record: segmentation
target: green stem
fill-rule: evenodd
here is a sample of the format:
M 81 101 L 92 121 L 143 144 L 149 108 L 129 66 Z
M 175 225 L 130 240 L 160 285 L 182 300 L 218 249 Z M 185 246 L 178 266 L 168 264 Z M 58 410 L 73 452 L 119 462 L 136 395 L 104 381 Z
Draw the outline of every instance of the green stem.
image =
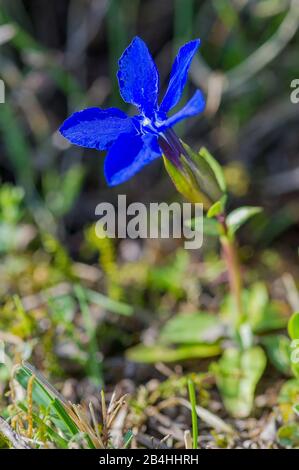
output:
M 228 233 L 227 225 L 226 224 L 224 216 L 220 221 L 223 229 L 223 234 L 220 238 L 221 243 L 222 247 L 222 255 L 227 267 L 229 279 L 229 284 L 231 293 L 234 300 L 235 306 L 235 311 L 234 313 L 233 324 L 236 331 L 240 325 L 242 321 L 243 316 L 242 295 L 242 280 L 240 267 L 235 238 Z
M 191 406 L 192 427 L 192 434 L 193 438 L 192 441 L 192 445 L 193 449 L 197 449 L 198 447 L 198 424 L 197 420 L 196 403 L 196 397 L 194 384 L 192 380 L 188 378 L 188 386 L 189 398 Z

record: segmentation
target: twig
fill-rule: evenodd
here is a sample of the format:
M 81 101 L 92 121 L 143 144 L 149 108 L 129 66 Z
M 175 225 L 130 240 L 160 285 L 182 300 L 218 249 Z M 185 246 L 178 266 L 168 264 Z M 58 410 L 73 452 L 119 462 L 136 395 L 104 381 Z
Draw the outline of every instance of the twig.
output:
M 0 418 L 0 432 L 4 437 L 7 441 L 8 440 L 12 447 L 16 449 L 30 449 L 30 448 L 24 441 L 10 426 L 1 416 Z
M 234 435 L 236 432 L 230 425 L 225 423 L 222 419 L 210 411 L 198 405 L 197 404 L 196 410 L 198 417 L 207 424 L 214 429 L 219 432 L 223 432 Z M 191 410 L 191 405 L 186 399 L 178 397 L 171 397 L 160 402 L 157 408 L 160 410 L 174 406 L 181 405 Z
M 186 430 L 184 433 L 184 438 L 185 448 L 188 449 L 192 449 L 192 439 L 191 435 L 190 430 Z

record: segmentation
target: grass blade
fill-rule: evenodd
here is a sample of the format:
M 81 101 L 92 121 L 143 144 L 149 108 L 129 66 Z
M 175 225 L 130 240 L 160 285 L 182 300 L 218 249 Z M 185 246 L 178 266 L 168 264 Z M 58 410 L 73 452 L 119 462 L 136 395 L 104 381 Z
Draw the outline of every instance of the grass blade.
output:
M 188 378 L 188 384 L 189 398 L 191 406 L 192 426 L 192 433 L 193 449 L 197 449 L 198 447 L 198 425 L 196 407 L 196 397 L 194 384 L 192 380 Z

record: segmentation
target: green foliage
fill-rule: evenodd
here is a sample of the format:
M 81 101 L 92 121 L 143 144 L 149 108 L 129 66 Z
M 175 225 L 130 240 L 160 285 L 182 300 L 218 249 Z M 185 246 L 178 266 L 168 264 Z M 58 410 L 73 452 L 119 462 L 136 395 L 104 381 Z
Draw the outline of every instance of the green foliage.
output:
M 211 202 L 205 193 L 203 193 L 196 183 L 194 179 L 188 170 L 188 166 L 182 170 L 176 168 L 167 158 L 163 156 L 164 165 L 167 171 L 177 190 L 187 201 L 195 203 L 202 203 L 206 209 L 211 206 Z
M 295 404 L 293 408 L 293 409 L 297 416 L 299 416 L 299 404 Z
M 255 347 L 242 351 L 235 348 L 230 348 L 225 350 L 219 362 L 212 365 L 212 370 L 215 374 L 217 385 L 223 398 L 224 404 L 227 410 L 232 416 L 240 418 L 246 417 L 250 414 L 253 407 L 255 389 L 263 373 L 266 366 L 266 357 L 263 351 L 260 347 Z
M 23 235 L 25 237 L 24 228 L 18 225 L 24 214 L 23 199 L 24 201 L 24 190 L 20 187 L 15 187 L 7 183 L 2 185 L 0 188 L 0 254 L 11 252 L 17 250 L 21 243 Z
M 72 208 L 77 197 L 82 187 L 85 172 L 82 166 L 73 164 L 63 175 L 61 175 L 53 169 L 48 171 L 43 177 L 43 189 L 47 206 L 54 215 L 59 218 L 66 214 Z
M 254 282 L 249 288 L 242 290 L 242 304 L 244 315 L 244 321 L 247 321 L 250 325 L 254 333 L 259 335 L 286 327 L 288 319 L 285 313 L 284 306 L 279 302 L 270 299 L 265 282 Z M 232 297 L 229 293 L 223 300 L 221 307 L 221 315 L 225 321 L 229 321 L 230 314 L 235 307 L 233 301 Z
M 226 202 L 227 198 L 226 195 L 224 196 L 222 196 L 221 199 L 214 203 L 210 208 L 207 213 L 207 218 L 217 217 L 218 216 L 224 213 L 225 209 Z
M 205 147 L 201 147 L 200 151 L 199 152 L 199 156 L 203 158 L 208 164 L 212 170 L 219 186 L 219 187 L 224 194 L 227 190 L 226 183 L 222 167 L 221 166 L 218 162 Z
M 290 346 L 290 342 L 288 338 L 284 335 L 269 335 L 262 338 L 262 343 L 265 347 L 269 358 L 272 363 L 276 368 L 279 371 L 283 374 L 288 376 L 291 375 L 290 360 L 290 352 L 291 354 Z
M 183 361 L 187 359 L 211 357 L 221 354 L 221 346 L 218 340 L 224 335 L 225 329 L 217 317 L 205 312 L 198 312 L 191 314 L 179 314 L 168 320 L 162 329 L 156 343 L 152 346 L 145 346 L 141 344 L 129 349 L 127 355 L 129 359 L 138 362 L 154 362 L 161 361 L 166 362 Z
M 89 403 L 89 409 L 91 416 L 90 420 L 86 409 L 82 406 L 73 404 L 65 399 L 48 381 L 43 375 L 28 363 L 24 363 L 16 368 L 14 372 L 14 378 L 26 392 L 26 400 L 17 400 L 12 407 L 19 420 L 23 419 L 27 421 L 27 436 L 33 437 L 32 443 L 38 443 L 32 447 L 48 447 L 50 443 L 58 448 L 71 448 L 75 443 L 78 448 L 94 449 L 113 448 L 113 444 L 110 434 L 110 429 L 118 413 L 124 404 L 124 397 L 117 399 L 113 395 L 107 409 L 104 392 L 101 393 L 102 426 L 97 422 L 93 405 Z M 132 434 L 130 430 L 123 436 L 122 447 L 127 448 L 132 438 Z
M 297 379 L 293 378 L 285 382 L 281 388 L 279 396 L 279 403 L 282 404 L 287 404 L 292 405 L 298 401 L 299 401 L 299 383 Z
M 41 241 L 43 245 L 44 249 L 52 258 L 53 264 L 57 269 L 61 273 L 62 273 L 69 278 L 74 278 L 72 263 L 72 261 L 66 249 L 61 243 L 57 237 L 47 232 L 41 233 Z
M 198 154 L 193 151 L 188 145 L 183 142 L 182 143 L 188 156 L 181 154 L 180 159 L 180 163 L 181 167 L 176 167 L 165 157 L 163 157 L 165 167 L 178 191 L 190 202 L 198 203 L 202 203 L 205 209 L 210 212 L 210 216 L 219 214 L 224 208 L 226 200 L 224 194 L 226 189 L 223 172 L 219 164 L 209 153 L 205 148 L 202 148 Z
M 192 424 L 192 445 L 193 449 L 197 449 L 198 447 L 198 421 L 196 409 L 196 396 L 195 389 L 193 381 L 190 378 L 188 381 L 188 386 L 189 398 L 191 406 Z
M 186 250 L 180 250 L 179 248 L 176 252 L 174 257 L 167 263 L 160 266 L 158 265 L 151 268 L 148 274 L 148 286 L 156 291 L 166 291 L 172 294 L 177 298 L 181 298 L 185 295 L 184 281 L 188 273 L 188 268 L 190 260 L 189 256 Z
M 94 251 L 98 252 L 99 256 L 99 263 L 104 272 L 105 271 L 108 296 L 114 300 L 118 301 L 121 300 L 122 294 L 122 289 L 120 285 L 118 268 L 116 262 L 116 256 L 115 249 L 114 240 L 105 235 L 104 229 L 101 237 L 97 236 L 95 224 L 93 224 L 86 229 L 85 230 L 85 239 L 88 246 Z M 100 229 L 97 225 L 98 231 Z
M 127 356 L 129 360 L 142 363 L 171 362 L 183 361 L 188 359 L 205 358 L 213 357 L 218 355 L 222 352 L 220 346 L 216 344 L 191 344 L 183 345 L 173 348 L 162 345 L 156 344 L 152 346 L 146 346 L 141 344 L 127 350 Z
M 230 213 L 227 217 L 226 222 L 230 232 L 233 234 L 243 225 L 251 218 L 262 211 L 262 209 L 258 207 L 241 207 L 237 209 L 236 209 Z
M 299 381 L 299 352 L 298 354 L 299 346 L 299 313 L 294 313 L 296 314 L 293 314 L 289 321 L 288 326 L 288 331 L 290 336 L 292 340 L 291 345 L 291 359 L 292 365 L 291 365 L 293 373 L 298 379 Z
M 215 219 L 213 218 L 209 218 L 204 216 L 203 219 L 203 232 L 205 237 L 219 237 L 221 233 L 221 226 L 219 222 Z M 185 221 L 185 225 L 193 229 L 193 231 L 198 221 L 195 217 L 193 219 Z
M 89 301 L 94 304 L 99 306 L 109 311 L 120 315 L 127 316 L 132 316 L 134 312 L 134 308 L 130 305 L 125 303 L 114 300 L 98 292 L 91 290 L 86 289 L 85 294 Z
M 207 342 L 213 342 L 218 339 L 223 333 L 219 319 L 217 316 L 207 312 L 200 312 L 192 314 L 179 314 L 170 319 L 161 330 L 160 341 L 166 344 L 181 344 Z
M 16 187 L 7 183 L 0 186 L 0 220 L 1 224 L 5 223 L 15 225 L 20 221 L 24 213 L 22 205 L 24 197 L 24 190 L 20 187 Z
M 287 423 L 280 427 L 277 434 L 279 442 L 284 446 L 291 447 L 299 447 L 299 427 L 297 422 L 296 424 L 296 417 L 299 413 L 299 372 L 298 357 L 299 321 L 299 314 L 294 312 L 288 323 L 288 331 L 292 342 L 288 340 L 288 368 L 295 378 L 293 378 L 284 383 L 279 394 L 279 400 L 280 408 L 283 420 Z
M 281 445 L 285 447 L 293 447 L 298 448 L 299 446 L 299 427 L 298 425 L 294 423 L 290 423 L 283 426 L 278 430 L 278 438 L 280 445 Z
M 24 389 L 27 391 L 30 379 L 33 380 L 32 391 L 32 400 L 46 413 L 47 417 L 53 424 L 57 430 L 61 432 L 64 437 L 63 440 L 59 439 L 59 443 L 66 447 L 67 440 L 76 435 L 79 431 L 76 425 L 69 415 L 66 410 L 67 403 L 63 397 L 50 385 L 46 379 L 29 365 L 24 364 L 17 369 L 15 373 L 15 378 Z M 22 405 L 27 409 L 26 405 Z
M 288 323 L 288 331 L 289 335 L 292 340 L 296 340 L 299 339 L 299 313 L 294 313 L 290 319 Z

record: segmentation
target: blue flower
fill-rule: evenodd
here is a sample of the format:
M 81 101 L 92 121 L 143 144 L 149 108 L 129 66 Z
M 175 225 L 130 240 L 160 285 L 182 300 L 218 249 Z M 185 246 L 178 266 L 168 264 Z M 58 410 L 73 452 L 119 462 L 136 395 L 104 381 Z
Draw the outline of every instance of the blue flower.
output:
M 138 115 L 130 117 L 117 108 L 109 108 L 105 110 L 98 108 L 89 108 L 75 113 L 64 122 L 60 129 L 61 134 L 72 143 L 84 147 L 108 151 L 105 161 L 105 176 L 108 184 L 112 186 L 122 183 L 131 177 L 143 167 L 165 152 L 163 143 L 169 143 L 167 136 L 171 127 L 181 120 L 195 115 L 203 111 L 205 104 L 203 94 L 198 90 L 182 109 L 172 116 L 168 116 L 169 111 L 176 106 L 182 95 L 191 61 L 200 44 L 200 40 L 194 40 L 187 43 L 180 49 L 172 67 L 169 84 L 162 102 L 158 105 L 159 81 L 159 73 L 145 42 L 136 36 L 124 52 L 119 61 L 118 80 L 121 95 L 125 102 L 135 105 L 140 110 Z

